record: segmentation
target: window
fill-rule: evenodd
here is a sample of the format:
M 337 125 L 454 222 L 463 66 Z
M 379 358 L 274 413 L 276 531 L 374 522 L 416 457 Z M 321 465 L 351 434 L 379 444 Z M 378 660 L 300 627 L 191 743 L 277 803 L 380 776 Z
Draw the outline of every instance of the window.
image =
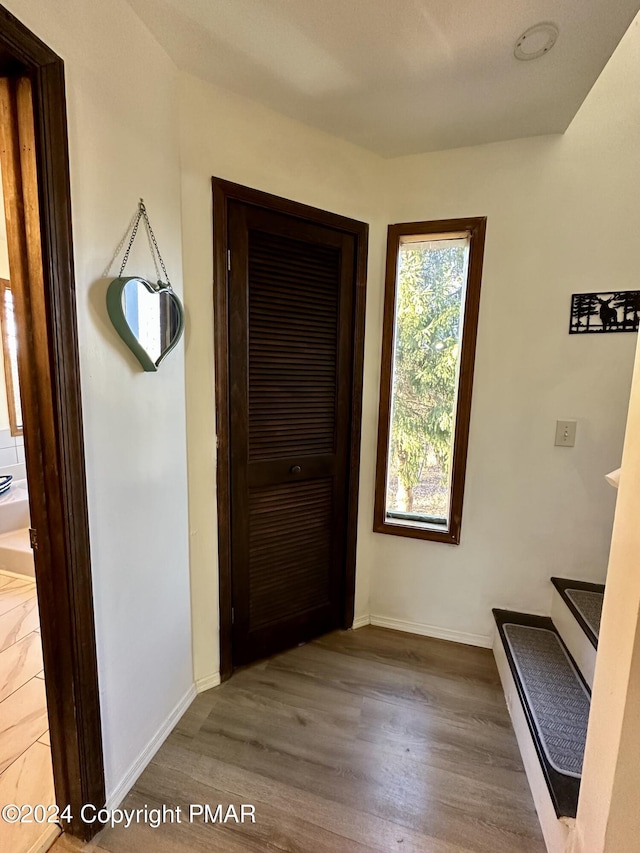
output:
M 11 436 L 22 436 L 23 430 L 21 404 L 18 372 L 17 333 L 13 296 L 9 280 L 0 279 L 0 332 L 2 339 L 2 344 L 7 403 Z
M 458 544 L 460 534 L 486 218 L 468 219 L 389 225 L 388 235 L 374 531 Z

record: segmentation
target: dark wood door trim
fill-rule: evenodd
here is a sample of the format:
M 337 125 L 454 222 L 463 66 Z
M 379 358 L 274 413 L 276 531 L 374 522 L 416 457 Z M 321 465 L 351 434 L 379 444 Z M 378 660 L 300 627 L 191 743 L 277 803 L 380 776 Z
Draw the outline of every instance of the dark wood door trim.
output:
M 29 326 L 22 329 L 25 354 L 21 359 L 21 373 L 33 386 L 26 395 L 24 426 L 33 525 L 38 533 L 36 569 L 56 797 L 59 807 L 70 805 L 73 819 L 65 829 L 87 840 L 101 827 L 84 823 L 79 814 L 82 804 L 104 805 L 105 793 L 89 542 L 76 315 L 64 70 L 63 61 L 7 11 L 0 6 L 0 49 L 15 60 L 25 83 L 30 82 L 33 110 L 34 147 L 37 170 L 37 198 L 31 206 L 39 222 L 42 277 L 34 276 L 25 288 L 23 306 Z M 28 221 L 28 210 L 21 215 Z
M 228 297 L 228 207 L 234 200 L 286 214 L 302 221 L 317 223 L 354 235 L 356 244 L 355 256 L 354 345 L 351 372 L 351 397 L 347 515 L 346 565 L 342 622 L 344 629 L 352 626 L 354 615 L 356 548 L 362 400 L 368 228 L 367 224 L 214 177 L 212 181 L 213 193 L 213 231 L 215 382 L 217 453 L 217 507 L 220 619 L 220 674 L 223 681 L 232 674 L 232 585 L 231 581 L 230 444 L 229 310 Z

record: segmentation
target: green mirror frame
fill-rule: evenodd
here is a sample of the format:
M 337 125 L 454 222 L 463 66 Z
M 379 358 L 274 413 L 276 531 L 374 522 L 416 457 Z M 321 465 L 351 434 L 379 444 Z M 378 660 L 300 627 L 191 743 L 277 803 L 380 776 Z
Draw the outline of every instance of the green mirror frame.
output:
M 184 329 L 184 310 L 181 300 L 171 287 L 159 282 L 155 285 L 145 279 L 138 276 L 114 278 L 109 285 L 106 298 L 107 310 L 112 323 L 118 334 L 136 357 L 145 372 L 156 372 L 160 364 L 175 347 L 181 339 Z M 158 294 L 163 293 L 169 294 L 177 310 L 178 324 L 176 333 L 170 344 L 161 353 L 157 360 L 153 361 L 145 349 L 140 343 L 127 322 L 123 306 L 123 293 L 126 286 L 131 280 L 141 283 L 150 293 Z

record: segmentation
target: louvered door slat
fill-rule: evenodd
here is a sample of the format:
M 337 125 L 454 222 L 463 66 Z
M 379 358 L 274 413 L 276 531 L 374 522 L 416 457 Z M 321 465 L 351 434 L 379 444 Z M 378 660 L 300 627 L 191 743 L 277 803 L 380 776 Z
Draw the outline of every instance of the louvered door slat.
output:
M 330 453 L 334 449 L 335 423 L 340 252 L 336 249 L 286 238 L 252 229 L 249 233 L 249 384 L 248 393 L 249 415 L 249 461 L 288 456 Z M 317 420 L 310 425 L 308 415 L 317 415 Z M 309 347 L 308 340 L 316 341 Z
M 249 500 L 249 514 L 252 520 L 250 531 L 250 629 L 254 630 L 293 616 L 303 610 L 328 604 L 330 593 L 330 539 L 333 484 L 331 478 L 298 484 L 294 483 L 254 491 Z M 256 523 L 255 501 L 260 500 L 260 523 Z M 266 527 L 270 533 L 269 544 L 265 543 L 263 534 Z M 295 540 L 291 539 L 291 530 L 296 530 Z

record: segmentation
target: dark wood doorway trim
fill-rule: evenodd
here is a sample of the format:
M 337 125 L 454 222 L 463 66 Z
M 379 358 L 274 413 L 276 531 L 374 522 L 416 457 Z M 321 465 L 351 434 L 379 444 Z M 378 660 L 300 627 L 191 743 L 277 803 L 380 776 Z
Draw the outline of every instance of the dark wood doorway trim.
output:
M 36 573 L 56 797 L 59 807 L 70 805 L 73 820 L 62 828 L 88 840 L 101 826 L 84 823 L 79 815 L 83 804 L 104 805 L 105 793 L 92 592 L 76 316 L 64 68 L 62 60 L 4 8 L 0 7 L 0 54 L 3 75 L 14 74 L 30 82 L 38 197 L 31 209 L 39 212 L 42 279 L 27 282 L 23 308 L 27 315 L 20 331 L 21 357 L 20 373 L 25 385 L 24 430 L 28 469 L 32 523 L 37 532 Z M 28 221 L 30 212 L 23 208 L 21 217 Z
M 229 361 L 228 259 L 228 205 L 234 200 L 286 214 L 302 220 L 320 224 L 355 235 L 355 264 L 354 349 L 351 380 L 352 400 L 350 423 L 346 564 L 342 625 L 345 629 L 352 627 L 354 614 L 356 547 L 362 401 L 368 225 L 364 223 L 214 177 L 212 181 L 213 192 L 214 313 L 216 430 L 218 446 L 217 453 L 217 508 L 220 616 L 220 674 L 223 681 L 232 674 L 232 575 L 231 558 L 229 394 L 230 390 Z

